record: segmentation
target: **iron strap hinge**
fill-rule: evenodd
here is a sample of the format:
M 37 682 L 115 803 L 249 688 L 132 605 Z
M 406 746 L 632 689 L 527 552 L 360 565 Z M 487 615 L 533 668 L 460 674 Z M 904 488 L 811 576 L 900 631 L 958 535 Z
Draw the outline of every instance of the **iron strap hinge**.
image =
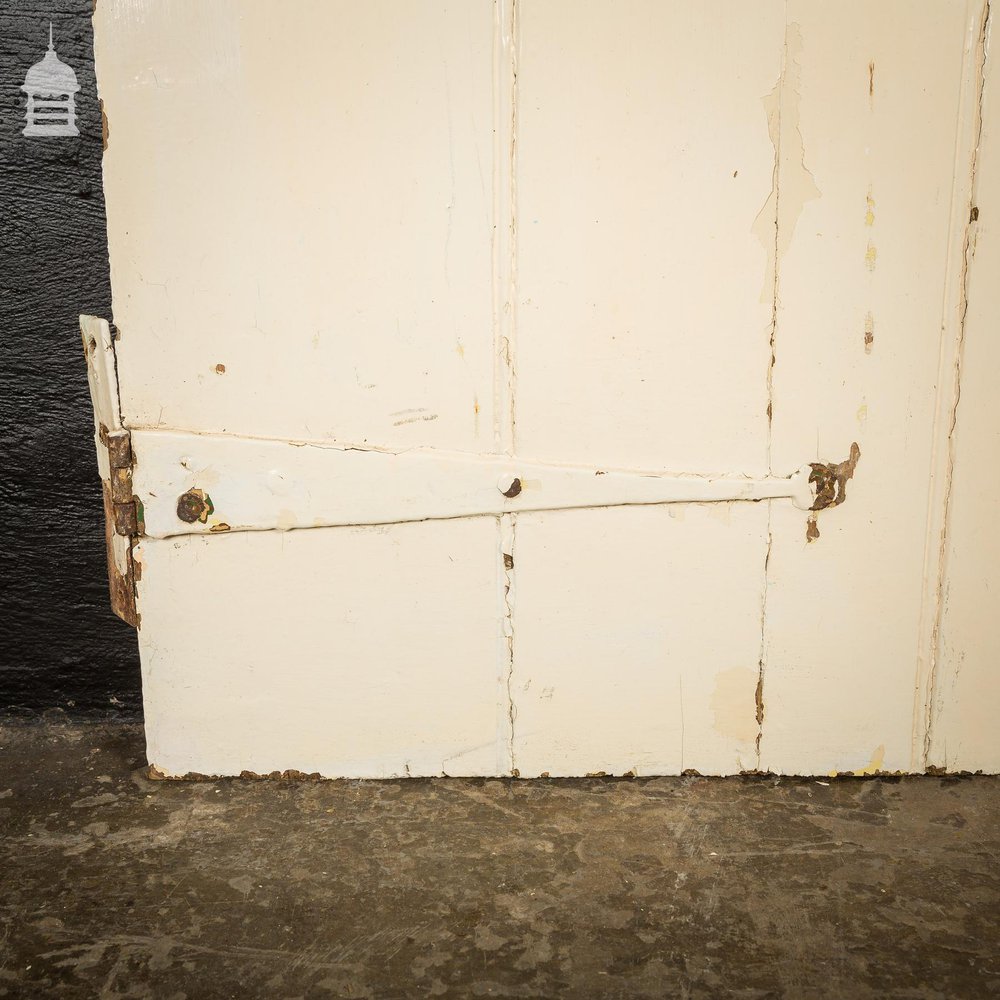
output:
M 98 439 L 107 449 L 110 495 L 114 530 L 119 536 L 132 537 L 141 534 L 140 500 L 134 495 L 132 480 L 133 458 L 130 432 L 126 429 L 111 431 L 102 423 L 98 430 Z
M 83 316 L 80 321 L 82 339 L 87 362 L 88 378 L 94 413 L 94 438 L 103 497 L 107 570 L 111 606 L 116 615 L 134 627 L 138 627 L 135 587 L 137 569 L 132 550 L 134 539 L 142 532 L 142 506 L 133 489 L 134 457 L 131 434 L 121 421 L 113 338 L 109 324 L 101 319 Z

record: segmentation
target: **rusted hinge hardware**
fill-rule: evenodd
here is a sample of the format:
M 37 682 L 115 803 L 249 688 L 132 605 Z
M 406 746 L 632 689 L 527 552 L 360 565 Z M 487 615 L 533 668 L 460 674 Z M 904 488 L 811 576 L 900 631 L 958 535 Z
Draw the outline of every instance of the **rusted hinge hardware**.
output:
M 108 582 L 112 609 L 122 619 L 134 627 L 140 625 L 136 604 L 135 582 L 140 570 L 133 557 L 133 540 L 143 533 L 143 507 L 135 493 L 133 485 L 134 452 L 130 430 L 122 426 L 113 337 L 108 322 L 95 317 L 81 316 L 80 321 L 82 341 L 87 361 L 88 379 L 94 413 L 94 438 L 103 499 Z
M 99 428 L 99 439 L 107 449 L 109 462 L 109 478 L 112 506 L 113 523 L 116 534 L 127 537 L 142 535 L 142 503 L 133 492 L 132 473 L 134 460 L 130 432 L 124 429 L 109 431 L 102 422 Z

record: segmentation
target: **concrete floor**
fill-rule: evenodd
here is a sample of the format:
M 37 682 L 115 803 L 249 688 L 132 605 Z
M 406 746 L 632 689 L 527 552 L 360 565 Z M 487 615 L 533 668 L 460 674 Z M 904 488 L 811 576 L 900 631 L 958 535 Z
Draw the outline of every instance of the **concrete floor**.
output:
M 40 725 L 0 725 L 0 997 L 248 998 L 395 997 L 739 997 L 950 998 L 1000 995 L 1000 783 L 994 779 L 929 778 L 856 780 L 699 779 L 536 781 L 291 782 L 285 781 L 150 782 L 144 775 L 142 730 L 132 725 L 70 724 L 57 718 Z

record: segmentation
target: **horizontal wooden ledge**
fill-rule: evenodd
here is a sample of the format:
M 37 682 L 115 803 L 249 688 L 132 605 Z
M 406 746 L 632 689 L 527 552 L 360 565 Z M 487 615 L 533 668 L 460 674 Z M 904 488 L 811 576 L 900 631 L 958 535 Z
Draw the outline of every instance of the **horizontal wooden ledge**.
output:
M 132 452 L 136 459 L 131 484 L 138 502 L 140 533 L 161 539 L 178 535 L 396 523 L 549 510 L 697 502 L 750 501 L 786 498 L 805 511 L 817 499 L 809 464 L 786 477 L 705 476 L 606 470 L 519 460 L 510 456 L 416 449 L 395 453 L 331 445 L 300 444 L 276 440 L 160 430 L 131 430 Z

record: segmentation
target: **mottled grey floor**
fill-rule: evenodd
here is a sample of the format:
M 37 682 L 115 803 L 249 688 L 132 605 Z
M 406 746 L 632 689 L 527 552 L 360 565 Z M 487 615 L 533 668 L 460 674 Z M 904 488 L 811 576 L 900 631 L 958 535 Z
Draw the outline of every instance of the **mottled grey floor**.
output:
M 699 779 L 532 781 L 291 782 L 281 781 L 151 782 L 144 776 L 142 730 L 130 725 L 72 724 L 0 725 L 0 996 L 165 998 L 478 997 L 960 997 L 1000 996 L 1000 783 L 990 777 L 855 780 Z

